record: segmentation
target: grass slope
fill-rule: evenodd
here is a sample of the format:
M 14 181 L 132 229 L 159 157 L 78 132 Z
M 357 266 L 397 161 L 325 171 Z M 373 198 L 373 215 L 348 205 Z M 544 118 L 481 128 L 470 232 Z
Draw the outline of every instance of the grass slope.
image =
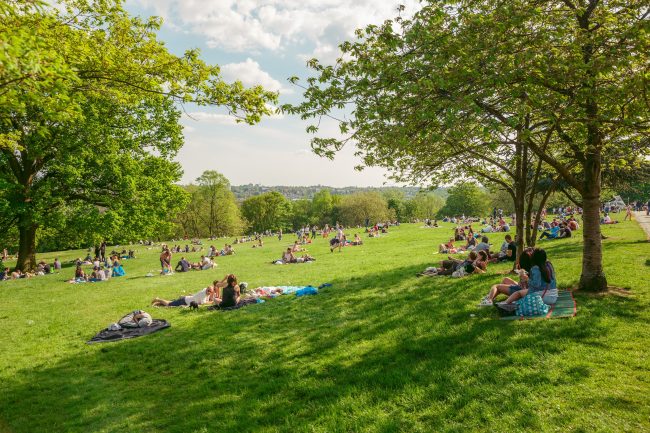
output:
M 573 432 L 650 431 L 649 305 L 650 249 L 639 226 L 629 222 L 605 228 L 605 266 L 610 284 L 630 289 L 628 295 L 599 297 L 577 294 L 578 316 L 572 319 L 500 322 L 494 309 L 479 309 L 475 306 L 508 265 L 492 265 L 488 274 L 463 279 L 415 277 L 415 273 L 443 257 L 431 253 L 451 234 L 451 224 L 436 230 L 407 224 L 378 239 L 366 239 L 366 245 L 331 254 L 323 239 L 308 248 L 317 259 L 316 263 L 274 267 L 269 261 L 279 256 L 287 241 L 268 240 L 263 250 L 240 244 L 235 256 L 219 258 L 217 270 L 148 278 L 143 275 L 158 266 L 157 251 L 138 247 L 138 259 L 124 262 L 128 276 L 104 283 L 73 285 L 62 282 L 73 274 L 73 268 L 65 268 L 62 274 L 0 283 L 0 431 L 13 432 L 374 432 L 561 431 Z M 252 286 L 333 283 L 316 296 L 300 298 L 285 296 L 237 311 L 223 313 L 147 307 L 154 295 L 169 299 L 195 291 L 227 273 L 233 272 Z M 172 323 L 171 329 L 137 340 L 89 346 L 84 343 L 97 331 L 134 308 L 143 308 Z M 561 287 L 573 286 L 580 276 L 581 239 L 544 242 L 557 270 Z M 60 253 L 63 259 L 85 256 L 85 252 Z M 494 234 L 491 239 L 497 249 L 504 236 Z

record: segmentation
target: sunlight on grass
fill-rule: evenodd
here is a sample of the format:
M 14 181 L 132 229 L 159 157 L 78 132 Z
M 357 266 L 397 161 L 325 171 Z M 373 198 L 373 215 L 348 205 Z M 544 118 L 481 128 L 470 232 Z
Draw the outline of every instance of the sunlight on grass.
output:
M 62 282 L 73 274 L 73 268 L 65 268 L 61 274 L 1 283 L 0 353 L 0 417 L 11 431 L 176 432 L 353 432 L 496 431 L 641 431 L 649 429 L 648 341 L 650 317 L 648 297 L 648 246 L 637 224 L 625 223 L 605 228 L 605 267 L 610 284 L 630 288 L 630 296 L 593 297 L 577 294 L 578 315 L 571 319 L 524 322 L 499 322 L 496 310 L 476 308 L 481 297 L 509 266 L 492 265 L 487 275 L 464 278 L 417 278 L 415 274 L 445 257 L 433 253 L 440 242 L 448 238 L 451 228 L 423 229 L 418 225 L 404 225 L 377 239 L 364 239 L 366 245 L 331 254 L 324 239 L 307 248 L 317 259 L 315 263 L 283 266 L 269 264 L 292 239 L 269 239 L 262 250 L 239 244 L 236 256 L 218 258 L 217 270 L 148 278 L 143 275 L 157 267 L 157 249 L 137 248 L 137 259 L 124 262 L 127 276 L 104 283 L 73 285 Z M 169 299 L 195 291 L 231 271 L 252 286 L 333 283 L 314 297 L 285 296 L 229 313 L 147 307 L 154 295 Z M 99 330 L 136 307 L 171 321 L 172 328 L 140 339 L 91 347 L 84 343 Z M 581 242 L 577 239 L 543 242 L 556 268 L 561 287 L 571 287 L 579 279 Z M 83 251 L 60 253 L 63 261 L 86 255 Z M 504 236 L 493 233 L 490 239 L 497 249 Z M 187 254 L 194 261 L 200 253 Z

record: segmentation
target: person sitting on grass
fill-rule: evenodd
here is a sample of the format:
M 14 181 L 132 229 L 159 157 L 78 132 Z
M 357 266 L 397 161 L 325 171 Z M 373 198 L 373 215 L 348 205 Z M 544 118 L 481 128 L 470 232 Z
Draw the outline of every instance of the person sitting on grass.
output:
M 568 227 L 569 226 L 561 222 L 560 226 L 560 230 L 558 235 L 558 239 L 564 238 L 568 238 L 572 237 L 572 230 Z
M 125 271 L 122 266 L 117 257 L 115 257 L 113 262 L 112 275 L 114 277 L 118 277 L 125 276 Z
M 352 245 L 354 246 L 358 246 L 363 244 L 363 242 L 358 233 L 355 233 L 354 238 L 354 239 L 351 244 Z
M 214 301 L 217 293 L 216 286 L 219 282 L 215 280 L 213 284 L 192 295 L 182 296 L 172 301 L 159 298 L 153 298 L 151 305 L 154 306 L 173 307 L 186 306 L 190 306 L 193 302 L 197 306 Z
M 201 258 L 200 269 L 202 270 L 206 270 L 214 268 L 217 265 L 207 256 L 202 256 Z
M 81 266 L 82 265 L 77 265 L 76 269 L 75 270 L 74 280 L 81 280 L 86 281 L 87 279 L 87 277 Z
M 530 277 L 523 272 L 520 275 L 520 290 L 515 291 L 503 302 L 498 304 L 510 305 L 530 294 L 536 293 L 541 297 L 543 302 L 548 305 L 552 305 L 556 303 L 558 295 L 555 270 L 551 262 L 547 260 L 547 255 L 545 250 L 535 248 L 532 253 L 531 262 Z
M 550 230 L 544 230 L 542 234 L 540 236 L 539 240 L 541 240 L 545 238 L 550 239 L 555 239 L 559 236 L 560 230 L 560 229 L 559 225 L 555 222 L 553 222 L 551 226 Z
M 439 253 L 444 254 L 453 254 L 457 253 L 457 249 L 454 246 L 454 239 L 452 236 L 446 244 L 440 244 L 439 247 Z
M 178 262 L 176 268 L 175 266 L 175 271 L 178 272 L 187 272 L 192 269 L 192 267 L 190 263 L 184 258 L 186 257 L 181 257 L 181 260 Z
M 283 264 L 296 263 L 297 261 L 294 255 L 291 247 L 290 246 L 282 256 L 280 260 Z
M 6 267 L 5 267 L 3 272 L 0 272 L 0 279 L 1 281 L 8 280 L 11 278 L 11 273 L 10 268 Z
M 505 239 L 497 256 L 493 258 L 493 262 L 498 262 L 509 261 L 514 262 L 516 259 L 516 253 L 517 247 L 510 234 L 505 236 Z
M 91 274 L 90 278 L 88 280 L 92 282 L 106 281 L 106 275 L 104 271 L 98 266 L 95 266 L 92 273 Z
M 218 282 L 215 281 L 215 285 L 216 293 L 214 303 L 217 308 L 227 308 L 236 306 L 240 301 L 240 287 L 238 284 L 237 278 L 234 274 L 230 274 L 223 277 L 225 278 Z
M 617 220 L 612 220 L 608 213 L 605 213 L 603 218 L 601 218 L 600 224 L 607 224 L 605 225 L 612 224 L 616 224 L 620 222 Z
M 508 297 L 516 292 L 521 290 L 526 287 L 526 283 L 522 282 L 518 283 L 509 277 L 505 277 L 500 284 L 496 284 L 492 286 L 489 292 L 482 300 L 478 306 L 493 306 L 495 297 L 502 293 Z M 532 257 L 533 249 L 527 249 L 520 255 L 518 266 L 518 273 L 520 276 L 520 280 L 524 281 L 527 279 L 521 276 L 529 274 L 532 266 Z
M 475 248 L 474 251 L 478 252 L 480 251 L 484 251 L 488 254 L 488 258 L 490 256 L 489 251 L 490 246 L 489 244 L 489 240 L 487 236 L 482 236 L 481 241 Z

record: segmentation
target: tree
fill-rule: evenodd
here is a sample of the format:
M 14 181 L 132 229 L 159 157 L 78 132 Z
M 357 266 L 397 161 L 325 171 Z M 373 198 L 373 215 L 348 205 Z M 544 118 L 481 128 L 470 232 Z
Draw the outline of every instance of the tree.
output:
M 209 170 L 204 172 L 197 180 L 198 188 L 195 197 L 200 200 L 200 208 L 198 215 L 202 222 L 202 225 L 207 228 L 207 232 L 209 237 L 239 234 L 243 226 L 239 210 L 234 195 L 230 190 L 230 183 L 226 177 L 215 171 Z
M 312 204 L 311 209 L 313 217 L 313 222 L 321 226 L 325 224 L 333 224 L 332 218 L 333 200 L 330 191 L 326 189 L 322 189 L 316 193 L 312 199 Z
M 315 215 L 313 217 L 312 208 L 312 201 L 306 199 L 294 200 L 296 201 L 291 202 L 291 212 L 290 221 L 291 227 L 295 230 L 307 226 L 311 224 L 312 220 L 316 218 Z
M 414 208 L 413 216 L 419 219 L 434 219 L 440 210 L 444 206 L 445 202 L 439 195 L 432 193 L 425 193 L 423 192 L 416 195 L 412 200 Z
M 405 195 L 402 191 L 396 190 L 389 190 L 383 192 L 383 196 L 387 203 L 388 208 L 391 213 L 391 218 L 401 222 L 403 222 L 405 217 Z
M 275 231 L 281 229 L 285 230 L 290 227 L 289 220 L 291 208 L 291 204 L 283 195 L 275 191 L 251 197 L 243 201 L 241 207 L 242 214 L 248 223 L 250 230 L 259 233 L 269 230 Z
M 381 165 L 392 169 L 398 179 L 413 177 L 428 179 L 436 175 L 441 163 L 460 162 L 469 154 L 513 173 L 513 194 L 518 217 L 518 240 L 522 235 L 524 209 L 531 210 L 532 195 L 525 205 L 525 190 L 534 191 L 538 183 L 534 179 L 526 189 L 530 171 L 537 172 L 528 162 L 527 152 L 554 170 L 579 196 L 584 209 L 583 266 L 579 287 L 594 290 L 605 290 L 607 282 L 603 271 L 599 217 L 602 159 L 633 160 L 649 152 L 648 138 L 647 68 L 648 32 L 643 30 L 650 12 L 646 1 L 550 0 L 537 2 L 534 7 L 527 1 L 494 2 L 487 0 L 429 2 L 411 19 L 397 18 L 380 26 L 371 25 L 357 32 L 359 41 L 341 44 L 344 56 L 334 65 L 324 66 L 314 59 L 309 64 L 319 74 L 307 80 L 304 104 L 284 107 L 290 112 L 299 114 L 305 119 L 336 116 L 335 111 L 351 105 L 354 111 L 339 122 L 344 139 L 316 137 L 311 144 L 317 154 L 329 157 L 353 140 L 367 165 Z M 511 164 L 490 160 L 499 147 L 512 150 Z M 489 172 L 483 171 L 475 175 L 495 181 Z M 463 172 L 472 170 L 474 162 L 464 164 Z M 317 132 L 318 126 L 310 125 L 308 131 Z
M 461 183 L 449 189 L 449 195 L 444 205 L 438 212 L 438 216 L 458 216 L 462 215 L 476 217 L 482 217 L 489 213 L 489 197 L 487 193 L 474 184 L 470 183 Z
M 31 8 L 31 2 L 14 0 L 3 4 L 0 31 L 4 36 L 0 57 L 10 60 L 9 68 L 0 68 L 0 97 L 10 99 L 10 103 L 0 105 L 0 134 L 2 141 L 0 160 L 0 210 L 6 226 L 17 225 L 19 234 L 19 256 L 17 267 L 24 270 L 35 267 L 36 230 L 45 223 L 47 215 L 65 207 L 77 210 L 76 202 L 99 207 L 123 218 L 122 229 L 130 235 L 150 233 L 157 220 L 170 217 L 165 211 L 184 201 L 182 191 L 172 184 L 180 178 L 180 166 L 171 161 L 182 144 L 177 103 L 223 106 L 240 121 L 253 124 L 270 111 L 267 104 L 276 100 L 277 95 L 257 87 L 245 89 L 239 81 L 229 85 L 221 80 L 218 67 L 205 64 L 195 49 L 176 57 L 155 37 L 161 21 L 155 18 L 145 21 L 131 17 L 122 9 L 122 0 L 62 1 L 56 7 Z
M 372 224 L 385 221 L 389 218 L 389 212 L 387 203 L 379 193 L 371 192 L 362 192 L 349 195 L 343 196 L 339 205 L 339 220 L 343 225 L 350 226 L 360 226 L 364 225 L 367 219 Z

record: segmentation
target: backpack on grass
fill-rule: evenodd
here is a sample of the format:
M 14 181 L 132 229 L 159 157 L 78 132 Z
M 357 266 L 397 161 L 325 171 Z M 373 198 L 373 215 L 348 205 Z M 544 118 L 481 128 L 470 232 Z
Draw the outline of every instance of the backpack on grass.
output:
M 549 306 L 543 302 L 542 298 L 537 292 L 532 294 L 528 294 L 523 298 L 517 302 L 516 315 L 521 316 L 545 316 L 549 310 Z

